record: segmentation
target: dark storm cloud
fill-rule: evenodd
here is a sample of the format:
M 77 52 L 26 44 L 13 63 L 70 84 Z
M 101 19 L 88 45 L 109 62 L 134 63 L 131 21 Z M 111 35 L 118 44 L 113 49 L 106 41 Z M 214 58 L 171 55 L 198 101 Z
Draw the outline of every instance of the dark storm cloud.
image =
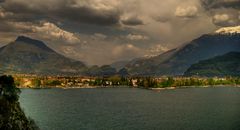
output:
M 144 25 L 144 23 L 140 18 L 136 17 L 132 17 L 122 20 L 122 23 L 125 25 L 131 26 Z
M 108 12 L 102 12 L 91 9 L 86 7 L 81 7 L 83 8 L 65 8 L 64 10 L 60 10 L 53 13 L 57 15 L 55 16 L 63 17 L 76 22 L 77 21 L 85 23 L 88 23 L 100 25 L 114 25 L 119 23 L 120 17 L 120 13 L 118 11 Z
M 223 8 L 221 7 L 227 8 L 231 8 L 240 9 L 240 0 L 201 0 L 201 2 L 204 8 L 205 7 L 206 9 L 210 9 Z
M 218 26 L 235 26 L 240 24 L 239 14 L 240 4 L 240 0 L 201 0 L 201 3 L 202 5 L 212 17 L 212 23 Z
M 29 3 L 25 1 L 21 1 L 9 0 L 1 4 L 1 6 L 5 11 L 10 12 L 14 14 L 14 16 L 8 18 L 10 19 L 18 21 L 22 21 L 47 20 L 49 21 L 54 20 L 68 20 L 73 22 L 77 22 L 90 24 L 103 25 L 114 25 L 119 23 L 120 19 L 121 11 L 120 11 L 116 8 L 107 9 L 96 7 L 96 8 L 89 3 L 90 4 L 79 5 L 79 6 L 73 1 L 75 0 L 65 1 L 61 0 L 51 3 L 52 4 L 56 4 L 55 6 L 47 4 L 48 3 L 46 0 L 46 4 L 42 4 L 37 3 L 39 2 L 33 1 L 29 1 Z

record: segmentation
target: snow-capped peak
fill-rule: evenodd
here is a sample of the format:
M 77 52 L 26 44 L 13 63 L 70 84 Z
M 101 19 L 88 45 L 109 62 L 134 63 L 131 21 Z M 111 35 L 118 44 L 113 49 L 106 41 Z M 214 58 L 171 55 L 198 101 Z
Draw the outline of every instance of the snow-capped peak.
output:
M 215 33 L 226 34 L 240 33 L 240 26 L 236 26 L 234 27 L 225 27 L 221 28 L 216 31 L 215 32 Z

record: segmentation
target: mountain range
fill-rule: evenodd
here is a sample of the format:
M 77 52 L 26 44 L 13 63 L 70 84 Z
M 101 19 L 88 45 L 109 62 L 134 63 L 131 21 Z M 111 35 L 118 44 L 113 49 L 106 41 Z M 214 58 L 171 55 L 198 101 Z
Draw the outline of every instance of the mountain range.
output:
M 195 39 L 181 47 L 176 48 L 154 57 L 148 58 L 137 58 L 130 61 L 123 61 L 114 63 L 110 65 L 105 65 L 100 67 L 96 66 L 88 67 L 81 61 L 74 60 L 66 57 L 56 52 L 45 44 L 44 42 L 23 36 L 19 36 L 16 40 L 0 48 L 0 72 L 4 73 L 13 74 L 19 73 L 20 74 L 28 74 L 51 75 L 76 75 L 99 76 L 109 76 L 118 74 L 121 75 L 144 76 L 161 76 L 166 75 L 170 76 L 177 75 L 183 75 L 191 67 L 191 65 L 195 64 L 201 61 L 205 60 L 231 52 L 240 52 L 240 26 L 234 27 L 222 28 L 213 33 L 203 35 Z
M 176 48 L 164 53 L 154 57 L 146 59 L 141 59 L 134 62 L 132 62 L 128 63 L 125 67 L 131 75 L 153 76 L 172 75 L 183 75 L 186 70 L 193 64 L 197 63 L 199 61 L 211 58 L 228 53 L 229 52 L 240 52 L 240 37 L 239 28 L 240 26 L 238 26 L 234 28 L 223 28 L 218 30 L 214 33 L 209 34 L 205 34 L 196 39 L 193 40 L 184 46 L 182 47 Z

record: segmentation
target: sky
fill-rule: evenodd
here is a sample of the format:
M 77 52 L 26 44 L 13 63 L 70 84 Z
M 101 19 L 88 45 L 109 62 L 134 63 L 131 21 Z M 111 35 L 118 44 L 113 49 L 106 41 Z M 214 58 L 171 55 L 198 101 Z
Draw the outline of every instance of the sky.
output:
M 181 46 L 194 39 L 204 34 L 211 33 L 222 27 L 235 26 L 240 25 L 240 0 L 0 0 L 0 46 L 5 45 L 15 40 L 17 36 L 21 35 L 26 36 L 44 41 L 47 45 L 63 55 L 82 61 L 89 65 L 99 65 L 110 64 L 117 61 L 122 61 L 129 60 L 140 57 L 146 57 L 158 55 L 168 50 Z

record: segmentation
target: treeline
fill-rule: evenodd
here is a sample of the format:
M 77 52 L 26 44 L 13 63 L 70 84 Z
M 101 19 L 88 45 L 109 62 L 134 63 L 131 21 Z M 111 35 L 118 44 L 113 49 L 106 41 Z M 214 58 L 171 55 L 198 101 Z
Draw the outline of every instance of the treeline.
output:
M 45 87 L 50 86 L 56 86 L 61 85 L 62 82 L 63 84 L 63 81 L 58 79 L 52 79 L 37 77 L 35 77 L 31 78 L 33 77 L 28 78 L 22 77 L 19 77 L 15 78 L 15 85 L 18 87 L 30 87 L 39 88 L 45 86 Z M 68 80 L 72 80 L 70 79 L 65 79 Z
M 57 87 L 76 87 L 97 86 L 124 86 L 150 88 L 159 88 L 172 87 L 193 86 L 225 85 L 240 85 L 240 78 L 238 77 L 213 78 L 209 78 L 187 77 L 162 77 L 158 78 L 152 77 L 137 77 L 115 76 L 109 76 L 107 77 L 88 77 L 83 78 L 79 77 L 53 77 L 49 78 L 45 77 L 46 78 L 40 77 L 28 77 L 30 78 L 23 77 L 19 77 L 15 78 L 16 80 L 16 85 L 20 87 L 31 87 L 36 88 Z
M 3 130 L 34 130 L 39 129 L 36 125 L 33 120 L 26 117 L 20 106 L 20 104 L 18 100 L 19 99 L 20 89 L 16 88 L 13 77 L 11 76 L 0 76 L 0 129 Z
M 132 79 L 128 77 L 118 76 L 109 76 L 107 77 L 65 77 L 15 77 L 16 82 L 15 82 L 18 87 L 40 88 L 57 87 L 77 87 L 96 86 L 133 86 L 132 83 Z
M 224 85 L 240 85 L 240 77 L 235 77 L 217 78 L 187 78 L 183 77 L 177 78 L 172 77 L 162 78 L 156 78 L 147 77 L 143 78 L 138 78 L 137 81 L 137 85 L 146 88 L 157 88 L 174 87 L 192 86 L 207 86 Z

